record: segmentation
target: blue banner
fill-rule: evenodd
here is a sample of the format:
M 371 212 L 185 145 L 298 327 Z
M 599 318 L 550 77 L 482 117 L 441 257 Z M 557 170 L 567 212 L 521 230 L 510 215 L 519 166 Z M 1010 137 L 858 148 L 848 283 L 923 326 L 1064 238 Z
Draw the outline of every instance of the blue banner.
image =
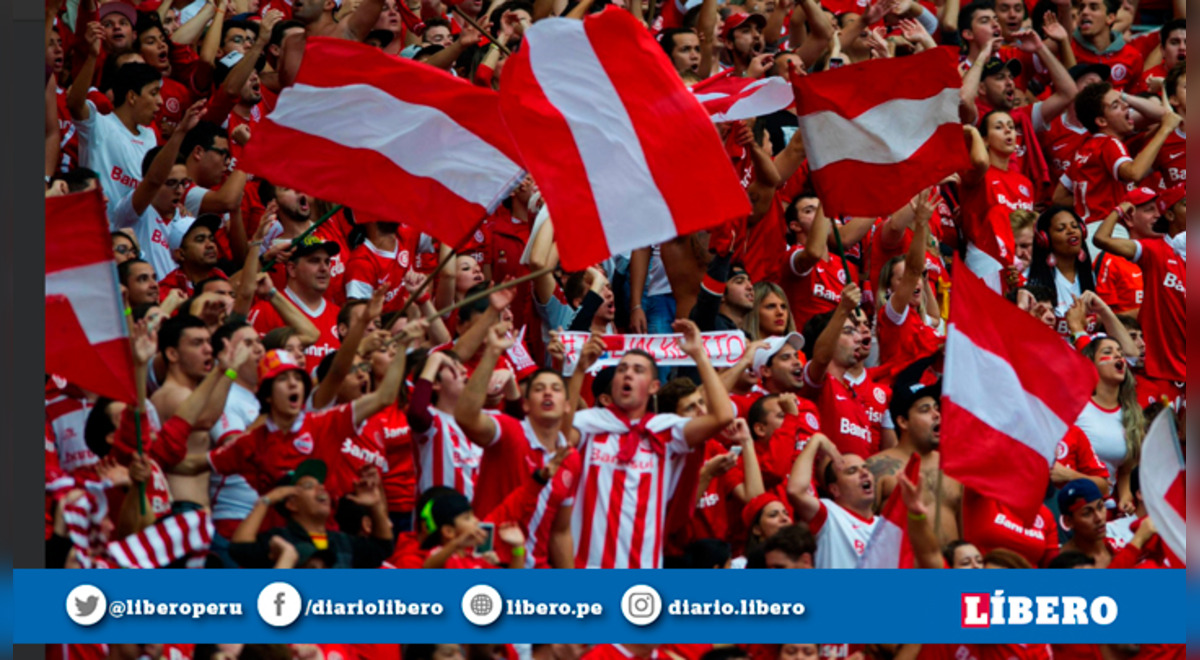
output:
M 1183 570 L 1111 570 L 1083 573 L 1065 570 L 291 570 L 15 570 L 14 575 L 15 643 L 116 643 L 233 641 L 249 643 L 321 642 L 412 643 L 460 642 L 635 643 L 721 642 L 921 643 L 1184 643 L 1187 618 L 1185 574 Z

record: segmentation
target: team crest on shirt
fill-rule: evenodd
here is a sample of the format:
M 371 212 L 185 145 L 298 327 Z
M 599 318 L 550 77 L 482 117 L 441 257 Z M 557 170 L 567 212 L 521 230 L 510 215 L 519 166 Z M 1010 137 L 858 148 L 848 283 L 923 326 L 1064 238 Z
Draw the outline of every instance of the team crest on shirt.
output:
M 561 474 L 562 483 L 565 490 L 570 491 L 573 489 L 573 485 L 574 477 L 573 473 L 569 471 L 563 471 Z
M 180 104 L 177 98 L 171 97 L 166 100 L 165 105 L 167 111 L 173 114 L 178 113 L 180 109 Z
M 811 411 L 806 414 L 806 421 L 810 428 L 819 428 L 819 421 L 817 417 Z
M 1123 64 L 1114 64 L 1111 68 L 1111 79 L 1118 81 L 1124 80 L 1128 72 L 1127 67 Z
M 877 402 L 881 404 L 885 404 L 887 400 L 886 395 L 882 388 L 875 387 L 874 391 L 874 395 Z
M 397 261 L 399 265 L 403 268 L 408 268 L 410 259 L 409 258 L 409 252 L 406 250 L 400 250 L 397 255 Z
M 293 444 L 297 451 L 303 454 L 307 455 L 312 453 L 314 445 L 313 439 L 310 433 L 306 432 L 294 439 Z
M 484 242 L 484 234 L 479 230 L 474 231 L 474 238 L 475 242 L 480 243 Z
M 58 389 L 63 390 L 68 387 L 69 383 L 66 379 L 56 374 L 52 374 L 51 378 L 55 385 Z
M 1021 183 L 1018 187 L 1021 194 L 1027 197 L 1031 196 L 1031 193 L 1028 187 Z
M 1039 515 L 1034 522 L 1034 529 L 1040 530 L 1044 528 L 1045 524 L 1043 518 Z
M 1060 461 L 1065 459 L 1068 453 L 1068 448 L 1065 442 L 1059 441 L 1056 448 L 1056 459 Z
M 847 281 L 845 270 L 844 268 L 837 270 L 837 278 L 842 285 L 846 285 Z

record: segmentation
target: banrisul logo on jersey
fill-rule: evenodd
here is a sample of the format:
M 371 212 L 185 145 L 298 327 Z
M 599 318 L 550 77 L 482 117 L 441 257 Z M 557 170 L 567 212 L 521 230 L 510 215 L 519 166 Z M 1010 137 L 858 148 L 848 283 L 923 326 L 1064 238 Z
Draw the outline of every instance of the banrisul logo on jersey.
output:
M 988 628 L 1001 625 L 1018 626 L 1110 625 L 1118 618 L 1118 605 L 1112 597 L 1106 596 L 1087 598 L 1077 596 L 1007 595 L 1001 589 L 991 593 L 961 593 L 961 628 Z

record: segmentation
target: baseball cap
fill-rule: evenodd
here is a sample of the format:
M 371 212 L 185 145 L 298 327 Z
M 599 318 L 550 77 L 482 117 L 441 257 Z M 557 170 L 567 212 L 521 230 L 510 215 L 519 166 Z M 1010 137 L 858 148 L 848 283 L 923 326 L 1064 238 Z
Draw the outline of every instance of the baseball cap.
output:
M 137 23 L 137 10 L 131 5 L 120 0 L 116 0 L 118 1 L 101 4 L 97 12 L 99 21 L 114 13 L 118 13 L 126 17 L 132 25 Z
M 291 258 L 293 260 L 303 257 L 318 251 L 323 250 L 331 257 L 339 253 L 340 247 L 338 243 L 331 241 L 325 241 L 315 235 L 310 235 L 305 237 L 299 246 L 297 246 Z
M 1186 189 L 1185 184 L 1178 184 L 1162 192 L 1158 199 L 1158 210 L 1162 215 L 1186 196 Z
M 992 57 L 984 66 L 982 74 L 982 78 L 987 78 L 998 74 L 1007 69 L 1015 77 L 1020 76 L 1023 69 L 1021 62 L 1016 59 L 1003 60 L 998 57 Z
M 889 403 L 888 410 L 894 423 L 898 417 L 906 417 L 914 404 L 922 398 L 931 397 L 936 401 L 940 399 L 941 391 L 941 379 L 939 378 L 935 383 L 927 384 L 917 381 L 902 382 L 898 380 L 894 382 L 891 399 Z
M 1136 206 L 1140 206 L 1153 201 L 1158 197 L 1158 193 L 1154 190 L 1145 186 L 1141 186 L 1129 192 L 1125 200 Z
M 300 463 L 297 467 L 287 473 L 282 480 L 283 485 L 294 485 L 298 483 L 301 478 L 308 476 L 314 477 L 319 482 L 324 484 L 327 476 L 327 465 L 323 460 L 317 459 L 306 459 Z
M 746 528 L 752 527 L 756 519 L 764 508 L 772 502 L 781 502 L 791 516 L 792 510 L 790 505 L 776 494 L 772 493 L 764 493 L 757 496 L 746 504 L 742 511 L 741 518 Z
M 1079 507 L 1103 498 L 1097 486 L 1090 480 L 1081 478 L 1069 482 L 1059 491 L 1057 498 L 1059 511 L 1064 514 L 1074 513 Z
M 426 520 L 427 525 L 432 519 L 433 525 L 431 532 L 444 526 L 452 524 L 458 516 L 472 510 L 470 502 L 463 494 L 455 492 L 438 497 L 427 504 L 430 515 Z
M 422 48 L 419 44 L 414 44 L 408 46 L 401 50 L 400 55 L 402 57 L 410 59 L 413 59 Z
M 770 337 L 764 340 L 764 346 L 758 350 L 753 357 L 751 369 L 753 374 L 758 374 L 771 358 L 779 352 L 786 345 L 790 345 L 798 352 L 802 350 L 805 344 L 804 337 L 793 331 L 785 336 Z
M 303 371 L 290 352 L 282 349 L 274 349 L 267 352 L 259 361 L 257 372 L 260 385 L 266 381 L 288 371 L 293 370 Z
M 1111 79 L 1111 67 L 1107 65 L 1099 63 L 1079 63 L 1069 69 L 1068 72 L 1072 79 L 1077 81 L 1086 74 L 1093 73 L 1099 76 L 1103 82 Z
M 222 224 L 222 220 L 219 216 L 212 214 L 202 214 L 197 218 L 185 217 L 179 217 L 168 224 L 167 231 L 167 236 L 169 248 L 172 252 L 180 248 L 189 233 L 195 228 L 206 228 L 215 234 Z
M 765 29 L 767 20 L 762 14 L 742 13 L 731 14 L 725 21 L 721 30 L 721 35 L 723 39 L 728 37 L 732 32 L 746 24 L 751 23 L 757 26 L 760 31 Z

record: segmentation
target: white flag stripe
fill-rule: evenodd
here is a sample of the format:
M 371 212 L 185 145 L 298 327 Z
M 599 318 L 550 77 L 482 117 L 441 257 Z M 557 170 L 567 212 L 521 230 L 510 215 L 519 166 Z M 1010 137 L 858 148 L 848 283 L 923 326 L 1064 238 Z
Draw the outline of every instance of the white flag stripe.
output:
M 164 521 L 163 528 L 171 542 L 171 551 L 174 556 L 182 556 L 186 550 L 184 542 L 184 534 L 181 528 L 177 517 L 173 516 Z
M 941 125 L 960 122 L 957 110 L 960 100 L 958 88 L 947 88 L 936 95 L 925 99 L 896 99 L 876 106 L 851 120 L 831 111 L 824 111 L 798 117 L 798 121 L 805 138 L 811 168 L 815 170 L 842 160 L 853 160 L 861 163 L 892 165 L 904 162 L 929 140 Z
M 131 559 L 125 552 L 120 541 L 113 541 L 107 545 L 107 551 L 109 556 L 118 566 L 125 567 L 131 567 L 132 563 Z
M 489 208 L 524 174 L 521 168 L 500 151 L 435 107 L 405 102 L 371 85 L 354 84 L 328 88 L 297 84 L 284 90 L 268 119 L 281 126 L 332 141 L 345 147 L 375 151 L 411 174 L 436 180 L 452 192 L 468 201 Z
M 113 261 L 102 261 L 91 264 L 47 273 L 45 278 L 46 296 L 63 295 L 69 300 L 90 344 L 98 344 L 126 337 L 126 325 L 116 301 L 121 298 L 113 296 L 117 287 L 115 266 Z
M 859 560 L 857 568 L 898 568 L 902 547 L 904 530 L 887 518 L 881 518 L 868 542 L 866 549 Z
M 136 535 L 131 535 L 125 539 L 125 543 L 131 553 L 132 565 L 136 567 L 153 567 L 154 561 L 147 552 L 147 550 L 140 541 Z
M 1165 500 L 1166 493 L 1186 466 L 1179 454 L 1173 408 L 1166 408 L 1155 419 L 1146 435 L 1139 466 L 1139 482 L 1146 508 L 1163 540 L 1179 558 L 1186 561 L 1186 521 Z
M 568 19 L 548 19 L 526 35 L 530 67 L 548 101 L 558 109 L 570 129 L 585 169 L 610 253 L 615 254 L 667 240 L 679 234 L 672 215 L 655 182 L 631 119 L 618 94 L 591 45 L 581 21 Z
M 945 356 L 943 395 L 982 422 L 1027 446 L 1046 459 L 1047 467 L 1052 466 L 1058 441 L 1068 431 L 1068 425 L 1043 402 L 1025 390 L 1011 364 L 1003 358 L 978 346 L 953 323 L 947 333 Z
M 715 123 L 734 121 L 767 115 L 785 108 L 794 102 L 794 93 L 790 85 L 781 78 L 771 77 L 748 85 L 738 94 L 741 98 L 736 101 L 723 113 L 712 114 L 712 118 Z M 702 102 L 726 96 L 728 94 L 698 94 L 696 98 Z

